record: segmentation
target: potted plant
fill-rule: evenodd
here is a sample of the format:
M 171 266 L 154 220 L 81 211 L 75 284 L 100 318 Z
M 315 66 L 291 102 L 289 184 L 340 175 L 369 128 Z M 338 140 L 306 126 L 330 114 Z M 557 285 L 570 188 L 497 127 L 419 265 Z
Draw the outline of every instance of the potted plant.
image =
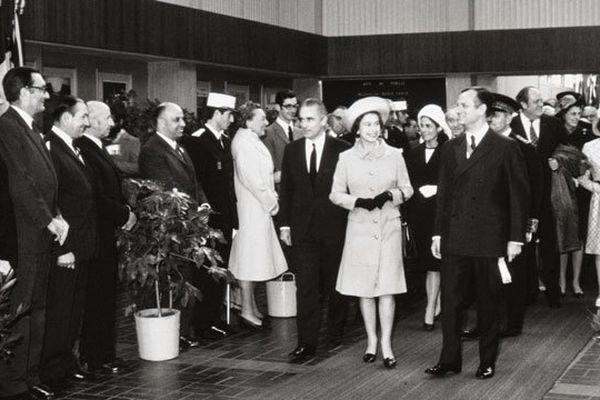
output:
M 218 266 L 222 259 L 214 248 L 215 242 L 224 240 L 221 232 L 210 227 L 208 221 L 212 210 L 199 206 L 195 201 L 185 194 L 176 190 L 166 191 L 156 182 L 144 180 L 128 180 L 126 186 L 129 202 L 137 217 L 137 223 L 131 231 L 121 231 L 118 238 L 121 268 L 121 277 L 127 284 L 131 300 L 125 312 L 135 314 L 140 358 L 148 360 L 157 361 L 171 359 L 177 357 L 179 352 L 179 311 L 172 306 L 176 303 L 181 307 L 187 307 L 192 301 L 201 301 L 201 292 L 187 281 L 182 273 L 182 268 L 205 268 L 213 278 L 232 282 L 232 276 L 229 271 Z
M 10 311 L 10 305 L 9 296 L 12 289 L 16 282 L 13 269 L 6 275 L 0 274 L 0 362 L 10 362 L 10 360 L 13 356 L 13 351 L 15 347 L 22 338 L 22 335 L 11 332 L 11 329 L 19 318 L 27 311 L 22 304 L 18 306 L 16 311 L 13 315 Z

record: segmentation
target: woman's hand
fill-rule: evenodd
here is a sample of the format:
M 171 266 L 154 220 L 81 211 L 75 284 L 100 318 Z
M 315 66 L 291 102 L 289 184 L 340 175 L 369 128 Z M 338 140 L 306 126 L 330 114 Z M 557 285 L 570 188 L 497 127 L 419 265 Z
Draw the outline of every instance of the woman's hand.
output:
M 372 198 L 357 198 L 355 202 L 355 208 L 362 208 L 367 210 L 370 211 L 376 208 L 377 206 L 374 199 Z
M 385 191 L 378 195 L 373 199 L 375 204 L 377 208 L 381 209 L 386 202 L 394 200 L 391 192 L 389 191 Z

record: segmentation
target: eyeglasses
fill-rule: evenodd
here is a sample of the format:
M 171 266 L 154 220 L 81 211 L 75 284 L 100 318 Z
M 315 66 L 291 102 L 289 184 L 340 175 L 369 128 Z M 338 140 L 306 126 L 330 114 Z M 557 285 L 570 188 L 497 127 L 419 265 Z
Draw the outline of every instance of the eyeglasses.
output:
M 289 109 L 294 108 L 298 108 L 299 106 L 299 104 L 285 104 L 281 106 L 284 108 Z
M 28 86 L 28 88 L 32 89 L 36 89 L 42 91 L 40 92 L 46 93 L 48 92 L 46 87 L 42 86 Z

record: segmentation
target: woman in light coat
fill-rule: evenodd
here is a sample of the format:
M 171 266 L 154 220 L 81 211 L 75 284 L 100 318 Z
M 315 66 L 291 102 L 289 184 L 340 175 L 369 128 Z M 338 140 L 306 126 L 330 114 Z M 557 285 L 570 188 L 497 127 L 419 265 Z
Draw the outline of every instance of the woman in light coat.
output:
M 377 349 L 376 314 L 376 304 L 378 300 L 381 329 L 381 350 L 385 367 L 392 368 L 397 364 L 391 347 L 391 336 L 395 307 L 394 295 L 407 292 L 402 257 L 402 236 L 399 205 L 408 199 L 413 192 L 401 151 L 387 145 L 380 136 L 385 122 L 389 114 L 389 103 L 380 97 L 368 97 L 357 101 L 347 110 L 345 122 L 347 129 L 358 137 L 353 148 L 341 153 L 335 172 L 330 199 L 334 204 L 350 210 L 342 259 L 335 290 L 345 295 L 360 297 L 360 307 L 368 337 L 368 345 L 363 358 L 364 362 L 375 362 Z
M 273 162 L 270 154 L 260 138 L 264 133 L 267 121 L 265 113 L 257 103 L 248 102 L 240 107 L 240 120 L 242 127 L 238 131 L 232 141 L 231 149 L 234 162 L 234 185 L 237 202 L 237 211 L 239 219 L 239 231 L 232 241 L 229 265 L 230 271 L 240 282 L 242 296 L 241 323 L 252 328 L 259 329 L 263 327 L 262 315 L 257 307 L 254 295 L 255 282 L 273 279 L 287 270 L 287 265 L 271 218 L 278 213 L 278 198 L 274 188 Z

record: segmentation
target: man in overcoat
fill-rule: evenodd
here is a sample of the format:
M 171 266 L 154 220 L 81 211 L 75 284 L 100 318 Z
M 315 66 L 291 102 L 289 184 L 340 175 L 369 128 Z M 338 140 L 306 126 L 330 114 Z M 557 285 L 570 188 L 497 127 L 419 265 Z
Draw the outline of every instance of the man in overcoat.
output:
M 462 367 L 462 354 L 460 336 L 462 317 L 465 300 L 469 295 L 472 280 L 476 291 L 478 316 L 480 364 L 475 374 L 478 379 L 490 378 L 494 375 L 500 335 L 501 291 L 502 282 L 500 268 L 501 262 L 511 262 L 521 251 L 524 242 L 530 192 L 524 158 L 515 141 L 501 136 L 490 130 L 485 118 L 490 115 L 493 98 L 490 92 L 480 87 L 464 89 L 457 101 L 460 122 L 466 126 L 466 134 L 448 141 L 441 150 L 440 173 L 432 249 L 434 256 L 441 259 L 443 345 L 439 363 L 424 372 L 436 376 L 441 376 L 450 372 L 459 373 Z

